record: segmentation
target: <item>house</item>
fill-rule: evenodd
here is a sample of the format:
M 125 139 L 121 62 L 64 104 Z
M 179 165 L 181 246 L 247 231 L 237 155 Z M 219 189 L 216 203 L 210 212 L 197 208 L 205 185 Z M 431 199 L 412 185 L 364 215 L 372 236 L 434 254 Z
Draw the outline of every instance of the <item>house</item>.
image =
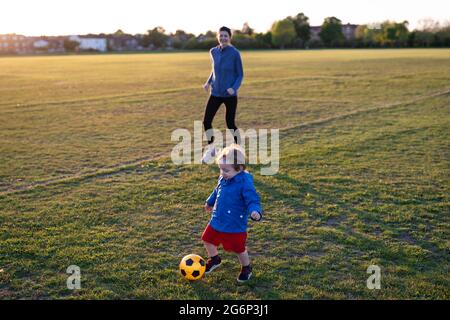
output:
M 139 44 L 139 40 L 134 36 L 127 34 L 112 34 L 114 35 L 109 35 L 107 38 L 108 44 L 108 48 L 113 51 L 130 51 L 141 50 L 142 48 Z
M 203 34 L 199 34 L 201 35 L 197 36 L 197 38 L 196 38 L 198 42 L 203 42 L 207 40 L 208 40 L 208 36 L 207 36 Z
M 34 52 L 39 52 L 60 53 L 65 52 L 64 43 L 64 37 L 60 36 L 45 36 L 43 37 L 30 37 L 28 38 L 32 40 Z
M 29 53 L 33 52 L 33 41 L 29 38 L 22 35 L 12 34 L 4 34 L 0 36 L 0 54 L 4 53 L 5 54 L 20 54 Z
M 342 25 L 342 32 L 346 40 L 351 40 L 355 38 L 355 33 L 358 26 L 359 25 L 347 23 Z M 313 40 L 320 40 L 320 36 L 321 26 L 311 26 L 310 29 L 310 39 Z
M 347 40 L 351 40 L 355 38 L 355 33 L 358 26 L 359 25 L 353 24 L 348 23 L 344 25 L 342 25 L 342 31 L 344 35 Z
M 310 29 L 310 39 L 313 40 L 320 40 L 320 35 L 319 35 L 321 30 L 321 26 L 311 26 Z
M 81 36 L 75 35 L 71 35 L 73 36 L 69 36 L 69 40 L 74 41 L 79 43 L 79 47 L 77 47 L 81 50 L 93 50 L 102 52 L 106 52 L 108 48 L 107 45 L 107 39 L 105 38 L 92 38 Z
M 33 42 L 33 47 L 37 49 L 47 49 L 49 45 L 49 42 L 45 40 L 41 39 L 38 40 Z

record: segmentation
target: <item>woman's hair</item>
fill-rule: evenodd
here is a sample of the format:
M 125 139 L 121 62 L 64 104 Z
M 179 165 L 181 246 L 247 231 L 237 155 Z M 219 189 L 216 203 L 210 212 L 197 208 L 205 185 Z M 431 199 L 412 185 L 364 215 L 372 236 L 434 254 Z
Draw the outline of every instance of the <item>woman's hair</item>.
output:
M 226 31 L 229 35 L 231 39 L 232 34 L 231 29 L 225 26 L 222 26 L 219 30 L 219 32 L 224 31 Z
M 232 164 L 234 169 L 237 171 L 246 170 L 245 159 L 245 150 L 239 145 L 234 143 L 229 146 L 225 148 L 220 151 L 216 158 L 216 164 Z

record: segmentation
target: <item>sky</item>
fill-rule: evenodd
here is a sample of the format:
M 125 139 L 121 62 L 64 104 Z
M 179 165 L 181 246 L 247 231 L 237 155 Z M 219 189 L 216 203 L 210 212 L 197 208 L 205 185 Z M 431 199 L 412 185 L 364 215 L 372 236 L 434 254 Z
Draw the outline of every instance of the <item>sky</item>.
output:
M 257 32 L 267 32 L 274 21 L 302 12 L 309 17 L 311 25 L 321 25 L 325 17 L 335 16 L 345 23 L 363 24 L 383 21 L 388 19 L 400 22 L 408 20 L 410 31 L 418 26 L 421 19 L 431 18 L 442 23 L 450 21 L 450 0 L 339 0 L 256 0 L 252 1 L 236 0 L 215 1 L 207 0 L 167 0 L 161 1 L 136 0 L 0 0 L 0 34 L 13 33 L 29 36 L 85 34 L 90 33 L 112 33 L 119 29 L 132 34 L 143 33 L 158 26 L 164 27 L 167 32 L 175 32 L 178 28 L 197 35 L 210 30 L 215 31 L 223 25 L 239 30 L 246 21 Z

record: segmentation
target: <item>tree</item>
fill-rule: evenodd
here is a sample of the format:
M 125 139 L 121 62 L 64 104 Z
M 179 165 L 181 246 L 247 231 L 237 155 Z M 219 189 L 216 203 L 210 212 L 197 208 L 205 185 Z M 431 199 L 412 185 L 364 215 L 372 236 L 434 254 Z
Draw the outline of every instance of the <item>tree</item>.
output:
M 435 34 L 435 40 L 433 44 L 435 46 L 443 47 L 441 46 L 449 47 L 450 45 L 450 21 L 449 20 L 443 27 L 439 28 Z
M 356 28 L 355 33 L 355 39 L 357 43 L 358 44 L 362 45 L 366 45 L 366 42 L 365 35 L 368 28 L 367 25 L 363 24 L 365 25 L 360 25 Z
M 418 26 L 417 30 L 435 33 L 439 31 L 440 29 L 440 25 L 439 21 L 436 21 L 430 18 L 426 18 L 418 21 Z
M 254 34 L 254 37 L 259 48 L 271 48 L 272 46 L 272 36 L 270 31 L 269 31 L 265 33 L 258 33 Z
M 408 43 L 409 46 L 430 47 L 450 46 L 450 22 L 448 22 L 442 26 L 439 22 L 428 18 L 426 19 L 419 20 L 419 24 L 418 28 L 409 34 Z
M 165 29 L 161 27 L 155 27 L 154 29 L 150 30 L 148 30 L 148 33 L 143 37 L 141 41 L 141 45 L 145 47 L 152 45 L 156 48 L 161 48 L 165 47 L 167 39 L 168 39 L 168 35 L 165 34 Z
M 382 31 L 379 24 L 373 24 L 371 25 L 361 25 L 356 28 L 355 33 L 355 40 L 356 40 L 358 44 L 369 47 L 380 46 L 380 45 L 382 41 Z
M 363 24 L 358 26 L 355 31 L 355 39 L 362 40 L 364 39 L 366 31 L 368 27 L 367 25 Z
M 178 29 L 173 36 L 177 38 L 181 41 L 184 42 L 188 40 L 193 37 L 195 37 L 196 36 L 190 33 L 186 33 L 184 30 Z
M 330 46 L 335 46 L 339 45 L 343 42 L 344 38 L 342 31 L 342 21 L 335 17 L 326 17 L 321 27 L 319 35 L 325 45 Z
M 288 19 L 293 22 L 297 37 L 301 41 L 302 47 L 310 40 L 310 29 L 309 18 L 302 13 L 300 13 L 295 16 L 294 17 L 290 16 L 286 19 Z
M 408 21 L 404 21 L 400 23 L 398 23 L 391 21 L 384 21 L 381 25 L 383 36 L 383 44 L 386 44 L 390 46 L 405 46 L 407 43 L 409 32 L 408 27 Z
M 189 49 L 197 49 L 198 47 L 198 42 L 196 37 L 193 37 L 189 39 L 186 43 L 184 47 L 184 48 Z
M 210 30 L 206 32 L 205 37 L 210 38 L 216 38 L 217 34 L 218 33 Z
M 127 34 L 125 33 L 120 29 L 119 29 L 112 35 L 117 36 L 122 36 Z
M 170 36 L 172 40 L 172 44 L 173 48 L 178 49 L 184 49 L 186 46 L 189 39 L 194 38 L 195 38 L 195 35 L 188 33 L 187 33 L 183 30 L 180 29 L 176 30 L 175 34 L 171 34 Z
M 244 34 L 249 35 L 249 36 L 253 35 L 254 31 L 254 29 L 253 29 L 249 26 L 248 22 L 245 22 L 241 30 L 241 33 Z
M 277 21 L 272 25 L 271 32 L 272 44 L 283 49 L 287 46 L 291 45 L 296 37 L 296 33 L 294 25 L 292 21 L 288 19 Z
M 73 41 L 68 39 L 64 39 L 63 44 L 64 49 L 67 51 L 76 51 L 80 44 L 78 41 Z

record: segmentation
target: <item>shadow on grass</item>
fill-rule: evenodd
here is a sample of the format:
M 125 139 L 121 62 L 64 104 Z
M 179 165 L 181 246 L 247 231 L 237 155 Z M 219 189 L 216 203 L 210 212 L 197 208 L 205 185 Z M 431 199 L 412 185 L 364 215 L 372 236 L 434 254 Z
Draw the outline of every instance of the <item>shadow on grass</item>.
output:
M 218 300 L 222 298 L 218 295 L 218 294 L 211 290 L 210 285 L 202 281 L 190 281 L 189 283 L 190 287 L 192 287 L 198 299 L 205 300 Z
M 279 294 L 273 290 L 274 283 L 269 277 L 262 274 L 260 275 L 256 274 L 246 283 L 239 283 L 234 280 L 234 274 L 232 274 L 235 284 L 228 284 L 230 283 L 225 284 L 221 289 L 223 291 L 211 290 L 211 287 L 217 288 L 217 286 L 221 286 L 221 282 L 218 278 L 216 282 L 207 283 L 203 281 L 194 281 L 189 283 L 196 295 L 196 298 L 204 300 L 213 300 L 230 299 L 230 297 L 224 297 L 223 290 L 229 289 L 229 295 L 234 294 L 245 295 L 246 292 L 250 292 L 257 297 L 261 299 L 280 299 Z M 236 297 L 239 299 L 240 296 Z
M 319 191 L 312 185 L 308 183 L 303 183 L 287 174 L 279 173 L 272 177 L 291 186 L 285 190 L 292 190 L 292 188 L 299 190 L 299 194 L 303 194 L 310 193 L 324 204 L 330 204 L 335 205 L 339 208 L 340 216 L 338 219 L 328 219 L 323 225 L 343 232 L 344 236 L 336 236 L 332 234 L 323 234 L 324 239 L 330 241 L 342 244 L 349 249 L 356 252 L 361 251 L 368 253 L 375 258 L 379 258 L 384 260 L 388 263 L 404 263 L 424 266 L 424 264 L 431 266 L 436 263 L 428 261 L 428 257 L 436 258 L 436 253 L 432 251 L 428 245 L 423 245 L 413 244 L 428 252 L 419 259 L 409 253 L 406 249 L 407 244 L 403 245 L 400 242 L 388 245 L 384 240 L 373 235 L 365 234 L 361 231 L 355 230 L 353 225 L 349 223 L 345 223 L 351 215 L 356 215 L 356 219 L 360 220 L 367 225 L 368 222 L 363 219 L 368 213 L 350 206 L 335 196 Z M 307 209 L 312 215 L 313 220 L 320 221 L 324 214 L 317 210 L 317 207 L 306 205 L 301 201 L 306 199 L 302 197 L 296 198 L 273 185 L 262 181 L 262 179 L 257 179 L 255 182 L 256 187 L 272 200 L 277 201 L 283 200 L 283 205 L 288 206 L 291 210 L 298 211 Z M 390 226 L 381 220 L 377 219 L 379 221 L 371 222 L 381 229 L 396 232 L 396 225 Z M 349 191 L 334 186 L 335 192 L 342 194 Z M 270 213 L 269 213 L 266 219 L 270 219 Z

